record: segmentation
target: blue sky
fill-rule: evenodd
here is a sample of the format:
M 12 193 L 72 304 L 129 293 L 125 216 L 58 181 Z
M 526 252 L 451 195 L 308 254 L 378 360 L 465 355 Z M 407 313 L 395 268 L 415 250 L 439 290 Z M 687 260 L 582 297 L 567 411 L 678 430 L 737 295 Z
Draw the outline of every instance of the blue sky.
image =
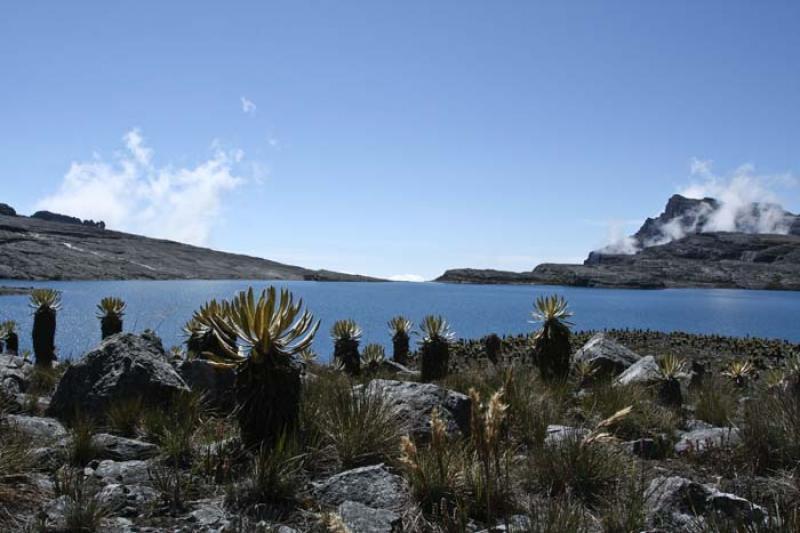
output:
M 669 195 L 686 188 L 714 191 L 743 176 L 740 187 L 800 211 L 800 31 L 800 2 L 686 1 L 562 2 L 381 2 L 4 2 L 0 10 L 0 198 L 25 214 L 42 207 L 58 208 L 86 218 L 107 218 L 117 228 L 184 240 L 301 265 L 383 276 L 408 274 L 432 279 L 446 268 L 468 266 L 526 270 L 543 261 L 575 261 L 607 242 L 611 233 L 631 232 L 644 217 L 658 214 Z

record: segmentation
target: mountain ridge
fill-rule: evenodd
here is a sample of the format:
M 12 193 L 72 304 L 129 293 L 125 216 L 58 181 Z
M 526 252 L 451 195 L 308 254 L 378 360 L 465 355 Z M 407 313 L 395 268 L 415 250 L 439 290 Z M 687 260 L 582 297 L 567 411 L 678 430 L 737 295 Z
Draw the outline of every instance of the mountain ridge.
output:
M 37 280 L 120 280 L 135 279 L 158 280 L 185 279 L 253 279 L 339 281 L 381 281 L 375 278 L 323 270 L 314 270 L 251 256 L 218 251 L 168 240 L 152 238 L 106 229 L 102 222 L 84 221 L 52 213 L 37 213 L 37 218 L 21 216 L 8 206 L 0 203 L 0 279 Z

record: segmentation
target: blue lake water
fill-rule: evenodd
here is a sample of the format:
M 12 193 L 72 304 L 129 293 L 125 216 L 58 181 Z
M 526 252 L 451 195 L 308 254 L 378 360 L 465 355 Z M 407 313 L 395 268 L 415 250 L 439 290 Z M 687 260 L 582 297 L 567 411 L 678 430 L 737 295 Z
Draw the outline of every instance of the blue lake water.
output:
M 512 334 L 532 331 L 535 326 L 529 322 L 533 302 L 538 295 L 557 293 L 567 298 L 573 311 L 576 329 L 631 328 L 777 338 L 800 342 L 800 293 L 791 292 L 708 289 L 679 289 L 648 291 L 541 286 L 457 285 L 430 283 L 375 283 L 281 282 L 272 284 L 291 289 L 322 322 L 314 348 L 326 360 L 333 348 L 328 333 L 333 321 L 343 318 L 354 318 L 364 330 L 363 343 L 375 342 L 390 346 L 386 323 L 395 314 L 402 314 L 417 322 L 426 314 L 443 314 L 459 337 L 476 338 L 491 332 Z M 63 307 L 58 316 L 57 343 L 60 357 L 67 358 L 82 354 L 96 345 L 101 340 L 95 306 L 104 296 L 119 296 L 128 303 L 125 330 L 139 332 L 147 328 L 155 330 L 162 338 L 166 348 L 183 342 L 182 327 L 197 307 L 210 298 L 228 298 L 251 285 L 258 289 L 268 286 L 270 282 L 231 281 L 125 281 L 47 282 L 0 281 L 4 285 L 53 287 L 63 292 Z M 0 320 L 14 319 L 20 325 L 20 349 L 30 349 L 31 312 L 26 296 L 2 296 L 0 300 Z

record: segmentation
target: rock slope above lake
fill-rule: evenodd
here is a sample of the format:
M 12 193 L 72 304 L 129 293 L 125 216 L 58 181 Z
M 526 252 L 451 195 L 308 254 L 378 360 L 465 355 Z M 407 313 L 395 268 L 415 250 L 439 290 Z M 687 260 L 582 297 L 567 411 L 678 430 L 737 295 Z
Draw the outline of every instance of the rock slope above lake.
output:
M 77 223 L 11 215 L 11 211 L 1 210 L 0 215 L 0 279 L 48 280 L 177 279 L 261 279 L 339 281 L 372 281 L 372 278 L 320 270 L 312 270 L 259 258 L 211 250 L 170 241 L 151 238 L 103 229 L 99 224 Z

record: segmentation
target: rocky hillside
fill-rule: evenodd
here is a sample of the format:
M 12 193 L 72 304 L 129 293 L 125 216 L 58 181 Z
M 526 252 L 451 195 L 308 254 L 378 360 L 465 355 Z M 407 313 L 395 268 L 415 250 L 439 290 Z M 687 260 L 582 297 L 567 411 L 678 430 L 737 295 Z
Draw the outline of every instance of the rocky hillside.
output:
M 320 270 L 311 270 L 259 258 L 216 251 L 165 240 L 154 239 L 105 229 L 101 222 L 83 221 L 42 211 L 31 217 L 18 216 L 9 206 L 0 203 L 0 279 L 51 280 L 172 279 L 256 279 L 346 281 L 367 281 L 371 278 Z
M 448 270 L 437 281 L 463 283 L 516 283 L 549 284 L 594 287 L 654 288 L 685 287 L 707 287 L 786 290 L 800 290 L 800 218 L 775 206 L 760 204 L 752 204 L 729 214 L 728 221 L 737 232 L 707 232 L 720 223 L 716 219 L 722 205 L 714 199 L 693 200 L 676 195 L 670 199 L 664 212 L 658 218 L 648 218 L 636 234 L 630 237 L 625 247 L 634 249 L 636 253 L 619 253 L 620 249 L 611 247 L 591 252 L 583 265 L 557 264 L 541 264 L 531 271 L 519 273 L 490 270 L 460 269 Z M 765 228 L 784 233 L 759 233 Z

